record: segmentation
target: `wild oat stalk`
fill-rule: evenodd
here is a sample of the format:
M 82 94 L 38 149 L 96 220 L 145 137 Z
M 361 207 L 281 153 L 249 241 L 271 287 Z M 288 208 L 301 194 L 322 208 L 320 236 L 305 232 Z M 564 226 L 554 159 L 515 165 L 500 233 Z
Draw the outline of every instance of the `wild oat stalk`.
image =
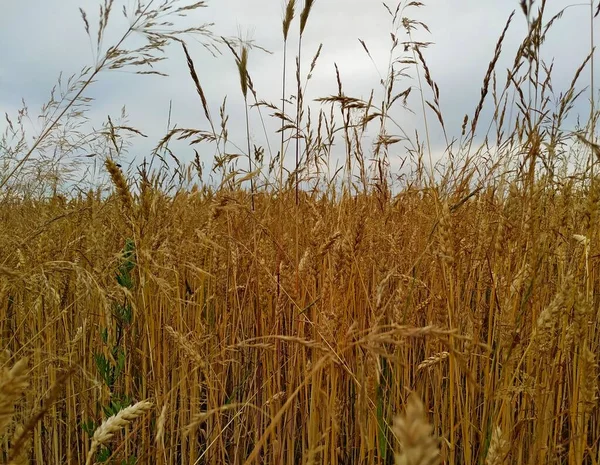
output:
M 247 97 L 249 82 L 249 77 L 247 68 L 248 60 L 248 47 L 243 45 L 239 56 L 236 56 L 236 63 L 239 75 L 242 94 L 244 99 L 245 117 L 246 131 L 247 151 L 249 167 L 249 175 L 253 172 L 249 126 L 249 115 Z M 253 212 L 255 208 L 254 185 L 253 177 L 250 177 L 251 195 L 251 206 Z
M 100 6 L 98 28 L 95 40 L 96 46 L 93 66 L 85 67 L 74 83 L 69 80 L 70 86 L 69 91 L 59 102 L 55 102 L 52 95 L 52 111 L 34 142 L 9 173 L 0 180 L 0 191 L 4 188 L 8 182 L 43 144 L 55 130 L 60 129 L 60 123 L 69 112 L 80 103 L 91 101 L 83 95 L 90 85 L 97 80 L 98 75 L 103 71 L 133 69 L 138 74 L 166 75 L 154 68 L 155 64 L 165 59 L 164 51 L 168 44 L 175 40 L 180 40 L 185 35 L 199 35 L 213 39 L 207 24 L 182 30 L 172 29 L 171 17 L 184 17 L 193 11 L 206 6 L 206 2 L 202 0 L 189 4 L 178 5 L 178 0 L 150 1 L 145 3 L 136 2 L 136 11 L 128 11 L 125 6 L 122 13 L 129 20 L 129 25 L 116 44 L 105 48 L 103 41 L 111 16 L 114 0 L 106 0 Z M 142 34 L 147 43 L 137 48 L 129 49 L 124 47 L 134 33 Z M 94 41 L 87 13 L 80 9 L 85 31 L 91 41 Z
M 297 66 L 297 71 L 296 75 L 297 83 L 297 91 L 296 102 L 297 106 L 296 119 L 296 141 L 295 164 L 295 177 L 296 205 L 299 201 L 299 170 L 300 148 L 300 127 L 302 116 L 302 105 L 303 103 L 301 83 L 301 62 L 302 40 L 305 28 L 312 8 L 316 0 L 305 0 L 303 8 L 300 15 L 300 23 L 298 49 Z
M 287 50 L 287 43 L 290 26 L 295 14 L 295 0 L 288 0 L 286 6 L 284 18 L 282 24 L 284 43 L 283 55 L 282 78 L 282 103 L 281 112 L 285 117 L 286 90 Z M 285 158 L 285 150 L 284 146 L 285 140 L 285 119 L 281 117 L 281 129 L 280 163 L 279 184 L 279 189 L 283 190 L 283 169 Z

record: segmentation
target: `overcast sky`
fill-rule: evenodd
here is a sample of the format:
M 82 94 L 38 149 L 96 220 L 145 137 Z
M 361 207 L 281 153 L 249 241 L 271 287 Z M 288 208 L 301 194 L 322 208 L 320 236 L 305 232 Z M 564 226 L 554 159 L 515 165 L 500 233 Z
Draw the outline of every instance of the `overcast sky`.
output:
M 4 0 L 0 17 L 0 109 L 13 116 L 24 98 L 33 116 L 45 101 L 60 72 L 68 75 L 93 62 L 90 43 L 85 33 L 79 10 L 80 6 L 87 10 L 92 24 L 97 22 L 98 1 L 94 0 Z M 442 109 L 450 135 L 458 136 L 464 114 L 472 114 L 479 97 L 481 84 L 498 38 L 510 13 L 517 10 L 506 40 L 498 69 L 508 68 L 526 31 L 526 21 L 520 10 L 518 0 L 429 0 L 424 7 L 410 10 L 411 17 L 427 24 L 432 34 L 419 33 L 419 39 L 434 42 L 424 53 L 433 78 L 440 88 Z M 308 99 L 337 93 L 334 64 L 338 65 L 346 94 L 366 98 L 372 88 L 379 89 L 379 72 L 385 74 L 390 44 L 391 19 L 380 1 L 373 0 L 316 0 L 303 39 L 303 64 L 305 71 L 320 43 L 323 49 L 307 93 Z M 173 46 L 167 52 L 169 59 L 158 68 L 168 73 L 168 77 L 140 76 L 129 73 L 109 71 L 102 75 L 88 92 L 95 100 L 89 114 L 91 123 L 98 127 L 109 115 L 117 117 L 123 104 L 127 107 L 130 124 L 151 137 L 135 139 L 130 156 L 139 162 L 166 131 L 169 104 L 172 100 L 172 123 L 182 127 L 209 129 L 189 74 L 181 47 Z M 281 96 L 282 37 L 281 28 L 284 0 L 207 0 L 208 7 L 194 12 L 192 23 L 214 23 L 212 30 L 216 35 L 249 37 L 272 54 L 255 50 L 250 53 L 249 70 L 260 98 L 278 104 Z M 239 80 L 232 54 L 222 46 L 223 55 L 214 59 L 195 39 L 189 38 L 189 47 L 213 115 L 217 115 L 223 97 L 227 94 L 231 139 L 243 147 L 245 130 Z M 557 94 L 567 89 L 575 70 L 589 52 L 589 5 L 570 8 L 556 25 L 544 47 L 544 58 L 554 58 L 554 89 Z M 418 95 L 415 91 L 408 102 L 417 114 L 400 113 L 399 120 L 409 132 L 421 127 Z M 104 44 L 112 45 L 127 25 L 119 14 L 123 0 L 115 0 L 114 24 Z M 259 118 L 253 113 L 251 128 L 253 141 L 262 146 L 265 140 Z M 549 2 L 548 18 L 572 1 L 553 0 Z M 584 96 L 574 111 L 584 118 L 589 109 L 588 95 Z M 430 113 L 433 140 L 441 151 L 441 133 Z M 289 56 L 294 56 L 297 18 L 292 26 Z M 177 146 L 180 159 L 190 160 L 192 149 Z M 378 70 L 363 51 L 359 38 L 365 41 L 375 60 Z M 269 122 L 272 146 L 276 152 L 277 137 L 272 130 L 279 123 Z M 209 166 L 212 148 L 204 146 L 200 150 Z M 397 86 L 398 90 L 418 83 L 408 79 Z M 582 78 L 580 88 L 589 84 L 589 69 Z M 291 71 L 289 85 L 290 90 L 294 77 Z M 0 130 L 6 125 L 2 118 Z M 288 62 L 292 70 L 293 58 Z

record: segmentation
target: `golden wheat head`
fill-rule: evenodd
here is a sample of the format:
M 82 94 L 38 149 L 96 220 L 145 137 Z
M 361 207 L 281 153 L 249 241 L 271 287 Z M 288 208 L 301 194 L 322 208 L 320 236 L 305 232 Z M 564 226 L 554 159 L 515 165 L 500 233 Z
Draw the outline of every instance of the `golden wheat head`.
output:
M 2 436 L 6 428 L 10 424 L 12 417 L 15 403 L 29 384 L 26 378 L 26 373 L 28 362 L 25 358 L 19 361 L 9 370 L 5 368 L 1 369 L 0 374 L 0 436 Z
M 424 405 L 418 396 L 413 393 L 408 400 L 405 414 L 396 418 L 394 422 L 393 431 L 399 442 L 401 447 L 400 452 L 396 454 L 395 461 L 396 465 L 438 465 L 440 461 L 439 441 L 433 436 L 433 428 L 429 423 L 427 419 Z
M 122 410 L 105 420 L 95 431 L 92 439 L 92 443 L 86 459 L 86 465 L 91 465 L 94 456 L 99 446 L 104 445 L 112 439 L 116 433 L 143 414 L 152 408 L 153 404 L 148 401 L 141 401 L 133 405 Z

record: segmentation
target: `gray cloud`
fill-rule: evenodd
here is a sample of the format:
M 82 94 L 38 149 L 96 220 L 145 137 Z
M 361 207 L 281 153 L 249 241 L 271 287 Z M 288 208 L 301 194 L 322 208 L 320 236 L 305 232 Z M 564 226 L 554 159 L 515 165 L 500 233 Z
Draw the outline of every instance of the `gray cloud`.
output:
M 479 98 L 481 83 L 498 38 L 511 11 L 518 10 L 505 42 L 498 70 L 509 67 L 526 29 L 525 19 L 519 10 L 518 1 L 478 0 L 433 0 L 424 7 L 406 11 L 412 18 L 425 21 L 432 33 L 419 32 L 417 39 L 434 42 L 424 53 L 433 78 L 440 87 L 443 113 L 451 135 L 458 135 L 463 116 L 472 112 Z M 4 57 L 0 65 L 0 108 L 14 112 L 23 96 L 30 105 L 32 113 L 45 101 L 61 70 L 68 75 L 93 62 L 91 46 L 84 31 L 78 8 L 82 0 L 7 2 L 0 20 L 0 43 Z M 338 92 L 333 63 L 339 66 L 346 94 L 367 98 L 372 87 L 381 95 L 378 72 L 385 74 L 388 62 L 390 18 L 381 3 L 361 0 L 317 0 L 308 23 L 303 41 L 303 65 L 305 72 L 320 42 L 323 50 L 306 95 L 308 100 Z M 96 99 L 89 114 L 92 125 L 99 126 L 108 114 L 117 115 L 123 105 L 127 106 L 131 124 L 151 136 L 146 140 L 136 140 L 131 154 L 139 161 L 165 132 L 169 102 L 173 103 L 173 122 L 182 127 L 208 128 L 180 47 L 174 46 L 167 51 L 168 60 L 159 66 L 169 77 L 138 76 L 127 72 L 103 73 L 88 94 Z M 253 50 L 250 55 L 249 70 L 260 99 L 279 103 L 281 88 L 282 45 L 281 20 L 284 2 L 278 0 L 213 0 L 206 9 L 200 9 L 188 23 L 215 22 L 213 30 L 217 35 L 234 36 L 240 32 L 274 53 Z M 189 40 L 189 47 L 214 116 L 227 94 L 231 140 L 243 146 L 245 127 L 239 81 L 233 58 L 224 46 L 222 56 L 214 59 L 197 41 Z M 555 27 L 544 47 L 544 58 L 555 60 L 554 83 L 556 93 L 566 90 L 575 70 L 589 52 L 589 9 L 570 8 Z M 416 114 L 397 109 L 393 116 L 410 132 L 423 127 L 418 96 L 414 91 L 409 104 Z M 288 95 L 293 92 L 297 25 L 295 21 L 290 38 Z M 105 40 L 106 45 L 112 44 L 127 24 L 117 10 L 114 24 Z M 265 139 L 258 115 L 254 112 L 251 119 L 253 137 L 258 145 L 265 144 Z M 432 114 L 428 113 L 437 150 L 441 149 L 441 134 Z M 272 143 L 276 148 L 278 137 L 273 132 L 279 122 L 267 120 L 267 124 Z M 550 3 L 549 17 L 570 2 L 557 0 Z M 96 21 L 97 3 L 86 2 L 92 24 Z M 574 111 L 585 116 L 589 108 L 585 96 Z M 376 63 L 377 70 L 360 45 L 358 38 L 365 41 Z M 192 150 L 182 145 L 177 145 L 183 160 L 189 160 Z M 399 90 L 418 83 L 414 78 L 397 84 Z M 207 145 L 200 150 L 208 159 L 214 151 Z M 581 80 L 580 87 L 590 84 L 587 71 Z

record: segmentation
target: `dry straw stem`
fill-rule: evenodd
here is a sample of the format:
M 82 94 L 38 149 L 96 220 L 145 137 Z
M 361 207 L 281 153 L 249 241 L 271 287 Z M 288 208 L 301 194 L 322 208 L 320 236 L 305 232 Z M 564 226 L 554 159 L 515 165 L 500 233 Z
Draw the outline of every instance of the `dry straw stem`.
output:
M 14 410 L 14 405 L 29 384 L 26 378 L 26 371 L 28 363 L 28 359 L 24 358 L 16 363 L 10 370 L 3 368 L 0 373 L 0 436 L 4 433 L 6 428 L 10 424 Z
M 438 465 L 441 461 L 440 456 L 439 443 L 433 434 L 433 428 L 429 423 L 427 419 L 424 405 L 420 398 L 414 392 L 408 399 L 405 414 L 395 419 L 393 428 L 393 432 L 399 441 L 401 448 L 400 452 L 396 454 L 395 461 L 396 465 Z
M 9 458 L 14 461 L 19 457 L 22 457 L 27 454 L 25 447 L 30 440 L 30 434 L 49 410 L 60 395 L 61 391 L 67 380 L 75 371 L 75 366 L 72 366 L 58 377 L 53 385 L 48 392 L 40 407 L 30 416 L 25 424 L 15 432 L 14 439 L 10 453 Z
M 164 449 L 164 435 L 166 419 L 166 415 L 168 407 L 167 402 L 162 407 L 160 415 L 157 421 L 157 424 L 155 440 L 155 444 L 161 447 L 161 449 Z
M 259 440 L 255 443 L 254 448 L 245 461 L 243 465 L 249 465 L 257 461 L 261 451 L 268 439 L 284 416 L 286 412 L 290 407 L 298 395 L 307 383 L 312 379 L 313 375 L 323 368 L 327 363 L 331 362 L 331 357 L 328 355 L 322 357 L 311 367 L 311 371 L 305 376 L 303 381 L 299 384 L 276 414 L 271 419 L 269 426 L 264 431 Z
M 241 414 L 246 408 L 253 409 L 262 414 L 267 413 L 256 405 L 249 403 L 236 403 L 226 405 L 200 413 L 194 416 L 191 421 L 183 430 L 185 434 L 189 434 L 194 431 L 197 427 L 206 421 L 210 417 L 216 414 L 232 410 L 237 410 L 236 416 Z
M 450 220 L 451 222 L 451 214 L 447 202 L 444 202 L 439 221 L 439 227 L 440 255 L 442 259 L 450 265 L 454 262 L 452 246 L 452 234 Z
M 86 465 L 90 465 L 94 463 L 93 458 L 99 446 L 104 445 L 112 439 L 117 432 L 152 408 L 153 404 L 146 400 L 137 403 L 120 411 L 106 420 L 98 427 L 94 433 L 91 446 L 86 459 Z

